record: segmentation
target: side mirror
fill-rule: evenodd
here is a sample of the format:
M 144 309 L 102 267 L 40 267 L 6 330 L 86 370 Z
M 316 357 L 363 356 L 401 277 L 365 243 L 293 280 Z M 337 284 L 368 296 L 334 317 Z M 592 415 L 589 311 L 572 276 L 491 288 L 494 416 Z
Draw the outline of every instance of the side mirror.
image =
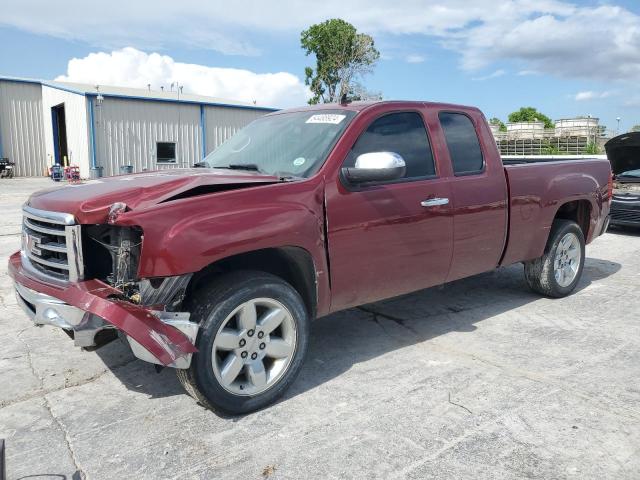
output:
M 351 183 L 357 184 L 371 182 L 381 182 L 395 180 L 404 177 L 406 172 L 406 165 L 404 160 L 399 154 L 392 152 L 373 152 L 359 155 L 356 160 L 354 167 L 343 168 L 342 171 L 345 178 Z

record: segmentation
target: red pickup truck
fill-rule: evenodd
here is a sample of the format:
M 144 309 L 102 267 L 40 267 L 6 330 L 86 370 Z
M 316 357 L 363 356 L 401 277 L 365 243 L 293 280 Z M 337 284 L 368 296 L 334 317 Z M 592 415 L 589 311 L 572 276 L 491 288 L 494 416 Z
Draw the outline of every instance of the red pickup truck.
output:
M 206 407 L 237 413 L 255 410 L 275 401 L 290 386 L 301 367 L 307 349 L 311 320 L 329 313 L 459 279 L 521 261 L 530 288 L 549 297 L 564 297 L 574 289 L 582 274 L 586 245 L 606 230 L 612 192 L 611 167 L 605 159 L 539 163 L 523 161 L 504 166 L 484 116 L 477 108 L 425 102 L 379 102 L 318 106 L 280 111 L 257 119 L 213 152 L 197 168 L 168 170 L 100 179 L 33 194 L 25 205 L 22 249 L 10 258 L 9 267 L 19 302 L 36 324 L 49 324 L 65 329 L 80 347 L 96 346 L 121 335 L 140 359 L 174 368 L 187 391 Z

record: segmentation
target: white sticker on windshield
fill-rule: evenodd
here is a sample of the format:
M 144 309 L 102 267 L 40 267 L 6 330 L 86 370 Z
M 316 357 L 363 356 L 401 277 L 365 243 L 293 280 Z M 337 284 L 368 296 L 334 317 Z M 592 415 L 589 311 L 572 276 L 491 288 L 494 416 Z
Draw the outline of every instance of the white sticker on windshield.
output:
M 310 117 L 306 122 L 307 123 L 333 124 L 338 124 L 342 122 L 347 115 L 335 114 L 315 114 Z
M 305 162 L 306 161 L 305 158 L 301 157 L 297 157 L 293 162 L 293 165 L 296 166 L 302 166 Z

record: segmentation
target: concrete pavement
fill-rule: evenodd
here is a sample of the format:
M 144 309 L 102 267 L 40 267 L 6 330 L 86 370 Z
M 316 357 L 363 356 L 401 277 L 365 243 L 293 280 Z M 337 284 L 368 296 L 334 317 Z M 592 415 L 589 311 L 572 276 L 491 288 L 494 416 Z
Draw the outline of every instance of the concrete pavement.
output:
M 201 408 L 183 392 L 170 368 L 157 374 L 152 366 L 135 359 L 123 343 L 116 341 L 93 353 L 77 349 L 63 332 L 49 327 L 35 328 L 16 305 L 5 264 L 8 255 L 19 247 L 20 206 L 31 191 L 53 185 L 48 179 L 0 180 L 0 206 L 3 217 L 0 229 L 0 438 L 6 438 L 8 478 L 191 478 L 356 479 L 365 478 L 464 479 L 519 478 L 640 479 L 640 233 L 616 232 L 604 235 L 587 248 L 586 269 L 577 293 L 560 301 L 541 298 L 526 289 L 521 264 L 395 299 L 335 314 L 315 322 L 309 357 L 300 377 L 282 402 L 257 413 L 227 419 Z

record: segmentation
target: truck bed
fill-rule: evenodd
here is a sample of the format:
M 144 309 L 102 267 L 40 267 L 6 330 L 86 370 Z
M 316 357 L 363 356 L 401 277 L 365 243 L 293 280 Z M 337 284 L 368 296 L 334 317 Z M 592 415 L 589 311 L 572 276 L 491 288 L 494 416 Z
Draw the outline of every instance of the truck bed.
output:
M 503 165 L 512 165 L 536 163 L 543 163 L 565 161 L 581 161 L 579 160 L 607 159 L 607 155 L 534 155 L 530 156 L 512 155 L 503 155 L 501 157 Z
M 544 251 L 551 225 L 560 205 L 559 201 L 569 199 L 581 203 L 588 211 L 589 217 L 585 222 L 586 233 L 585 240 L 590 243 L 595 231 L 599 233 L 608 214 L 608 204 L 602 200 L 607 197 L 607 189 L 610 173 L 610 165 L 606 158 L 571 158 L 570 160 L 554 158 L 524 157 L 513 163 L 508 163 L 511 159 L 502 159 L 509 192 L 509 220 L 507 242 L 501 265 L 538 258 Z

